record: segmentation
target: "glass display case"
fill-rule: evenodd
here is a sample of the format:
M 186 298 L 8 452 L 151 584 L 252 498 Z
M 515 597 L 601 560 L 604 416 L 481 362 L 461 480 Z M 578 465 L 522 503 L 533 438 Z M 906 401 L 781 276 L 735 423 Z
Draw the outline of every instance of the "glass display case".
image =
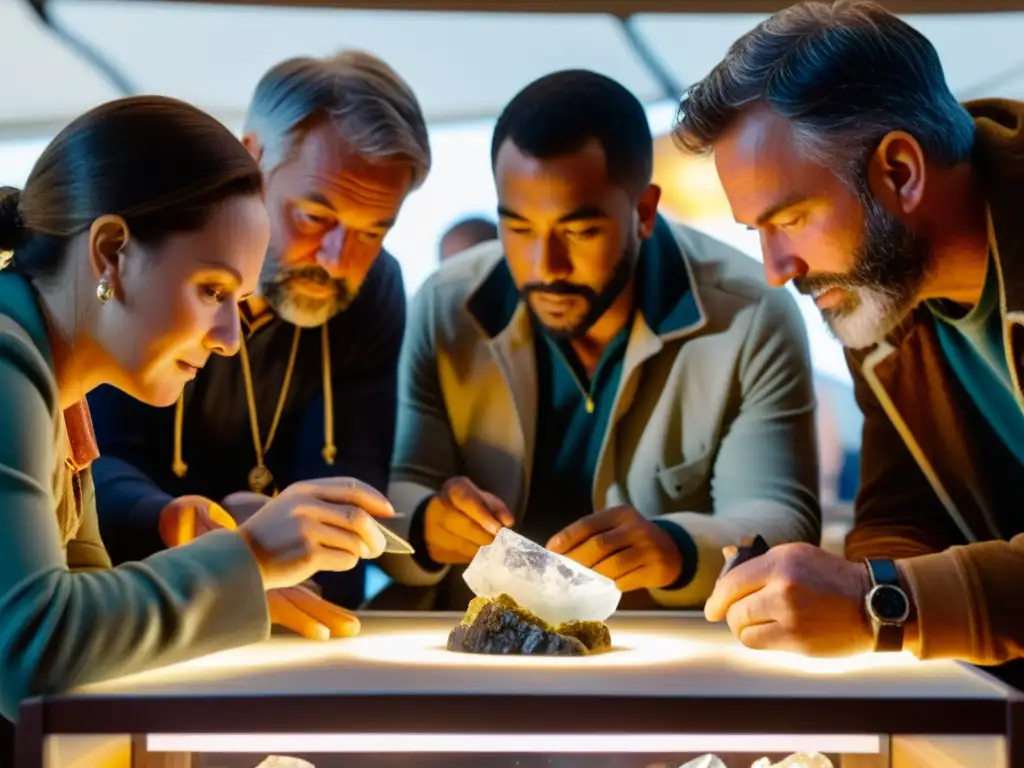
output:
M 792 753 L 822 753 L 838 768 L 1008 768 L 1024 767 L 1024 696 L 975 668 L 949 661 L 921 662 L 903 654 L 825 660 L 753 651 L 740 646 L 722 625 L 711 625 L 693 613 L 616 614 L 609 622 L 615 650 L 593 656 L 556 658 L 469 655 L 446 651 L 447 632 L 462 618 L 458 614 L 364 613 L 359 637 L 322 643 L 286 637 L 163 669 L 24 703 L 17 732 L 18 768 L 217 768 L 254 767 L 270 755 L 299 757 L 317 767 L 386 765 L 565 766 L 596 768 L 674 768 L 705 753 L 719 754 L 726 766 L 748 766 L 765 756 L 776 761 Z

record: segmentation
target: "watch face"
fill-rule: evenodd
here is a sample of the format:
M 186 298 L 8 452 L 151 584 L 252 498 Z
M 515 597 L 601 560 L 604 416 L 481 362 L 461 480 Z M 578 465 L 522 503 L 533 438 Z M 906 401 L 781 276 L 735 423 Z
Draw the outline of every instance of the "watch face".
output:
M 902 590 L 890 585 L 879 585 L 873 589 L 869 597 L 870 610 L 878 621 L 885 623 L 900 623 L 906 620 L 909 612 L 908 600 Z

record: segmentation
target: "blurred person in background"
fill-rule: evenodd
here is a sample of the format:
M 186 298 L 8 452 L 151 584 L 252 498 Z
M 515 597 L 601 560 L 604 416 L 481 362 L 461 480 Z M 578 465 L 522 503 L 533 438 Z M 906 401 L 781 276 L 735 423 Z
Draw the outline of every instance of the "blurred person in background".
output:
M 619 83 L 590 71 L 568 71 L 545 76 L 517 94 L 498 119 L 492 141 L 492 162 L 499 199 L 500 239 L 441 265 L 412 299 L 400 369 L 398 426 L 389 494 L 418 553 L 381 562 L 405 586 L 437 586 L 429 602 L 439 609 L 464 609 L 471 596 L 458 574 L 504 525 L 609 577 L 644 606 L 702 606 L 723 566 L 722 548 L 757 532 L 773 543 L 819 540 L 818 472 L 811 367 L 803 320 L 791 297 L 766 287 L 758 263 L 720 242 L 658 216 L 659 188 L 652 184 L 653 142 L 643 105 Z
M 48 145 L 31 171 L 23 191 L 0 188 L 0 251 L 13 253 L 13 261 L 0 275 L 0 730 L 8 736 L 23 698 L 52 693 L 263 640 L 273 622 L 296 627 L 290 592 L 317 569 L 344 570 L 383 551 L 384 539 L 367 514 L 388 517 L 393 511 L 381 494 L 348 477 L 295 485 L 236 529 L 215 531 L 141 561 L 113 568 L 99 532 L 91 472 L 98 454 L 85 396 L 105 384 L 154 407 L 172 406 L 184 386 L 208 364 L 239 349 L 238 303 L 256 289 L 270 230 L 259 167 L 234 136 L 213 118 L 182 102 L 158 97 L 138 97 L 104 104 L 72 122 Z M 347 634 L 349 621 L 323 614 L 331 634 Z M 191 539 L 196 520 L 181 519 L 182 539 Z
M 443 261 L 478 244 L 498 239 L 497 225 L 491 220 L 481 217 L 469 217 L 458 221 L 451 225 L 441 237 L 439 245 L 439 261 Z
M 241 303 L 242 337 L 239 357 L 212 360 L 187 387 L 176 405 L 160 409 L 145 405 L 112 388 L 98 389 L 89 396 L 102 456 L 94 467 L 101 530 L 115 563 L 139 559 L 176 543 L 177 518 L 186 511 L 198 511 L 200 532 L 225 523 L 224 511 L 241 523 L 289 485 L 313 478 L 350 475 L 381 491 L 386 489 L 394 430 L 397 364 L 405 317 L 406 299 L 399 264 L 381 247 L 408 194 L 422 183 L 431 165 L 427 129 L 418 101 L 404 80 L 377 57 L 350 50 L 326 59 L 298 58 L 276 65 L 258 82 L 245 123 L 243 141 L 263 172 L 271 228 L 270 243 L 255 292 Z M 343 575 L 326 573 L 317 577 L 325 598 L 338 605 L 356 608 L 364 598 L 365 568 L 359 567 Z M 304 633 L 322 637 L 326 628 L 311 620 Z
M 836 3 L 807 2 L 782 10 L 739 40 L 706 79 L 692 86 L 680 107 L 679 143 L 689 151 L 712 151 L 736 220 L 759 231 L 769 283 L 780 286 L 792 280 L 799 291 L 811 295 L 837 338 L 844 344 L 864 422 L 860 490 L 844 560 L 808 546 L 783 546 L 723 577 L 706 608 L 709 620 L 726 620 L 740 641 L 752 647 L 830 655 L 907 649 L 923 659 L 951 657 L 989 666 L 1024 656 L 1024 517 L 1017 508 L 1024 479 L 1024 335 L 1024 227 L 1019 209 L 1024 186 L 1024 104 L 999 98 L 959 104 L 947 85 L 936 48 L 915 29 L 876 3 L 848 0 Z

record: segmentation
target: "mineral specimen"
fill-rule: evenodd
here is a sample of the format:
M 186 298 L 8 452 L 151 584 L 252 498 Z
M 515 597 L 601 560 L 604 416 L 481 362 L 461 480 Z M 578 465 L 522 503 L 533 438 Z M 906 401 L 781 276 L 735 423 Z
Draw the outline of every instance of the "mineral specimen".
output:
M 753 764 L 751 768 L 833 768 L 832 762 L 826 757 L 819 753 L 799 753 L 790 756 L 778 763 L 772 765 L 770 760 L 764 758 Z
M 509 595 L 501 594 L 495 599 L 479 597 L 472 600 L 463 621 L 450 632 L 447 645 L 448 650 L 484 654 L 503 654 L 579 656 L 610 649 L 611 637 L 607 627 L 597 622 L 573 622 L 554 627 L 521 607 Z
M 465 582 L 478 597 L 495 598 L 502 594 L 509 595 L 520 606 L 552 625 L 575 621 L 604 622 L 615 610 L 622 595 L 613 581 L 517 534 L 509 528 L 500 531 L 491 545 L 480 548 L 463 575 Z
M 728 768 L 717 756 L 710 754 L 705 754 L 679 767 L 682 768 Z

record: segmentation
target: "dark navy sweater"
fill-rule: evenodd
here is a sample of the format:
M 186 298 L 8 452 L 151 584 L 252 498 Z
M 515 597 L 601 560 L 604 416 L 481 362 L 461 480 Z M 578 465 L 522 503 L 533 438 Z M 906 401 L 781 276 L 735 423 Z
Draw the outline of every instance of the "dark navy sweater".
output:
M 149 407 L 110 387 L 99 388 L 88 397 L 101 454 L 93 467 L 102 537 L 115 564 L 146 557 L 164 548 L 157 529 L 160 511 L 175 497 L 194 493 L 219 502 L 230 493 L 248 489 L 247 474 L 256 464 L 240 357 L 213 357 L 185 391 L 182 450 L 188 473 L 181 479 L 172 472 L 175 408 Z M 381 253 L 352 306 L 329 321 L 336 457 L 333 467 L 324 461 L 324 408 L 320 328 L 302 330 L 295 369 L 276 437 L 265 460 L 277 490 L 302 479 L 340 475 L 353 476 L 386 493 L 394 435 L 398 358 L 405 323 L 406 297 L 399 264 L 390 254 Z M 269 322 L 257 323 L 246 333 L 261 433 L 265 441 L 281 390 L 295 327 L 274 316 Z M 319 574 L 317 578 L 328 600 L 353 608 L 362 601 L 365 585 L 365 567 L 345 574 Z

